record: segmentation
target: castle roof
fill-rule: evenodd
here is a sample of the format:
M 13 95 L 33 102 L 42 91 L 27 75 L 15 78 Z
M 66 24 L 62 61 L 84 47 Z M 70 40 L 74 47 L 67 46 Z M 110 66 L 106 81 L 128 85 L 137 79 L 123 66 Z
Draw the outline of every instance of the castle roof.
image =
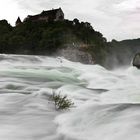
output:
M 16 25 L 22 23 L 20 18 L 19 16 L 16 22 Z
M 61 8 L 57 9 L 54 9 L 46 11 L 42 11 L 40 15 L 44 16 L 49 15 L 47 16 L 51 15 L 54 16 L 58 13 L 57 12 L 61 10 L 62 12 Z
M 57 12 L 60 11 L 63 13 L 62 9 L 60 8 L 56 9 L 54 9 L 46 11 L 42 11 L 40 14 L 36 15 L 28 15 L 28 17 L 27 18 L 35 20 L 39 18 L 39 17 L 43 17 L 46 16 L 51 18 L 56 17 Z

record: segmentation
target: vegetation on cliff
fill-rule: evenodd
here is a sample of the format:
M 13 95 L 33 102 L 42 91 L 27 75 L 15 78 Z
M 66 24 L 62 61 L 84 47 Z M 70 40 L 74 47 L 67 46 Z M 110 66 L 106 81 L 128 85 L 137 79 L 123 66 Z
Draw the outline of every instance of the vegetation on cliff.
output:
M 92 54 L 92 55 L 95 59 L 97 63 L 101 63 L 104 59 L 106 53 L 105 48 L 107 43 L 105 38 L 104 38 L 102 34 L 94 30 L 90 23 L 86 22 L 79 22 L 78 18 L 73 20 L 73 21 L 66 20 L 62 21 L 52 22 L 47 22 L 49 23 L 42 21 L 34 22 L 30 21 L 24 22 L 16 27 L 12 27 L 6 20 L 1 20 L 0 23 L 0 53 L 9 53 L 30 54 L 39 54 L 50 55 L 54 54 L 58 49 L 69 46 L 70 45 L 75 47 L 76 46 L 85 51 L 87 51 Z

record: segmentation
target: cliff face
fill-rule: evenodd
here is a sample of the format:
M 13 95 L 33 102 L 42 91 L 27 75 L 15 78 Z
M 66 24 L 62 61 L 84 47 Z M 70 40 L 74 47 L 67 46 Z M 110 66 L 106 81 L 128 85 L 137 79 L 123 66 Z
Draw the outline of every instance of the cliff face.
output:
M 136 68 L 140 69 L 140 53 L 137 53 L 134 58 L 133 61 L 133 66 L 138 67 Z
M 59 49 L 55 54 L 55 56 L 60 56 L 65 58 L 71 61 L 84 63 L 85 64 L 94 64 L 94 59 L 92 55 L 88 52 L 77 47 L 78 46 L 70 45 L 66 45 L 68 46 L 62 49 Z
M 106 59 L 106 65 L 111 68 L 121 66 L 125 66 L 132 65 L 132 62 L 135 55 L 140 52 L 140 39 L 133 39 L 131 40 L 127 40 L 119 41 L 113 40 L 113 41 L 108 43 L 109 52 Z

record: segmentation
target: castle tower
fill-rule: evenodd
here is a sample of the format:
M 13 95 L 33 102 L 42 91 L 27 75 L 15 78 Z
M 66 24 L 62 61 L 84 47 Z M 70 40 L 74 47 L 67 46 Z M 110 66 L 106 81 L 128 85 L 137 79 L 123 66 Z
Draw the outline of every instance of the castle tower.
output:
M 17 26 L 22 23 L 20 17 L 18 17 L 18 18 L 15 24 L 17 25 L 15 26 Z

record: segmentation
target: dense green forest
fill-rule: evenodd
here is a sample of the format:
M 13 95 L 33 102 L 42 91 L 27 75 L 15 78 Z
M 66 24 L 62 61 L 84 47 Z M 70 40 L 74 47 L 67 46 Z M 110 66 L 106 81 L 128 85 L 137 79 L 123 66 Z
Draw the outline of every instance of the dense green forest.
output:
M 58 49 L 63 48 L 69 46 L 76 46 L 85 50 L 83 51 L 87 51 L 92 54 L 92 55 L 95 59 L 96 57 L 97 63 L 101 63 L 101 61 L 103 61 L 106 54 L 105 50 L 107 43 L 106 39 L 105 39 L 101 33 L 94 30 L 90 23 L 86 22 L 79 22 L 78 18 L 73 20 L 73 21 L 66 20 L 62 21 L 49 22 L 39 21 L 34 22 L 30 21 L 24 22 L 17 26 L 13 27 L 5 20 L 1 20 L 0 23 L 0 53 L 32 54 L 51 55 L 53 55 Z

